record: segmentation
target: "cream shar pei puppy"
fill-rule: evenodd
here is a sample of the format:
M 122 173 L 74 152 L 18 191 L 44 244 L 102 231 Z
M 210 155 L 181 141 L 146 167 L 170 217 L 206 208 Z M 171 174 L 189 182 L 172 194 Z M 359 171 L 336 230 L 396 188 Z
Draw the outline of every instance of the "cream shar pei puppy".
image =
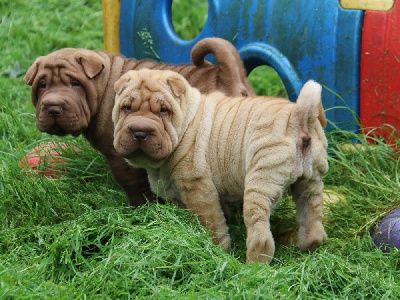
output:
M 179 65 L 163 64 L 148 60 L 142 60 L 128 59 L 118 55 L 110 55 L 103 52 L 83 49 L 64 48 L 37 59 L 27 71 L 24 79 L 27 84 L 32 86 L 31 99 L 36 108 L 37 126 L 40 131 L 61 136 L 69 134 L 76 136 L 83 134 L 88 141 L 105 156 L 116 180 L 124 189 L 131 205 L 138 206 L 146 201 L 144 194 L 149 200 L 153 200 L 145 171 L 141 169 L 136 169 L 127 164 L 122 157 L 117 156 L 113 144 L 113 126 L 111 118 L 111 114 L 115 99 L 114 84 L 122 75 L 129 70 L 145 68 L 154 69 L 169 69 L 179 72 L 194 86 L 203 92 L 218 90 L 232 96 L 249 95 L 255 94 L 247 78 L 243 63 L 236 48 L 228 41 L 218 38 L 207 38 L 198 42 L 193 48 L 191 53 L 193 64 Z M 204 60 L 205 56 L 210 53 L 214 55 L 218 64 L 214 65 Z
M 129 71 L 115 83 L 116 101 L 112 114 L 114 125 L 114 146 L 118 154 L 124 157 L 133 166 L 147 169 L 151 189 L 156 192 L 160 180 L 169 200 L 181 201 L 191 211 L 197 215 L 201 223 L 213 233 L 213 241 L 228 250 L 231 242 L 221 203 L 235 199 L 243 199 L 244 220 L 247 230 L 247 261 L 271 262 L 274 254 L 275 246 L 269 223 L 271 211 L 286 190 L 290 187 L 297 209 L 299 226 L 298 245 L 302 251 L 313 251 L 322 244 L 327 237 L 322 222 L 323 212 L 323 174 L 328 171 L 327 152 L 327 142 L 323 128 L 326 121 L 321 101 L 321 86 L 313 81 L 306 82 L 295 104 L 285 99 L 261 97 L 228 97 L 218 92 L 203 95 L 176 72 L 145 70 Z

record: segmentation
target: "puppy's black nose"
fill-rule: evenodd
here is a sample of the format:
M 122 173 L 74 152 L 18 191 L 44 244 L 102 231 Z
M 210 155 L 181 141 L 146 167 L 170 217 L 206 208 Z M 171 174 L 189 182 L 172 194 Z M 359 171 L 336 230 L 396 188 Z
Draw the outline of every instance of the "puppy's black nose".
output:
M 131 134 L 133 134 L 134 139 L 141 141 L 143 141 L 147 139 L 149 135 L 149 133 L 145 131 L 135 131 Z
M 48 114 L 53 117 L 57 117 L 61 115 L 63 111 L 63 110 L 61 106 L 48 106 L 46 109 Z

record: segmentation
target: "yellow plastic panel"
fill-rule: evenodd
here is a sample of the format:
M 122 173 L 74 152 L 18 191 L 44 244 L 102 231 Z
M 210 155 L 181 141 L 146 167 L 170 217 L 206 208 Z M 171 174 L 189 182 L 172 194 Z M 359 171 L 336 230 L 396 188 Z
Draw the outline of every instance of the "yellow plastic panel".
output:
M 384 11 L 388 11 L 393 7 L 395 0 L 341 0 L 341 4 L 343 8 L 350 9 L 369 10 Z
M 111 54 L 119 54 L 120 52 L 119 26 L 121 0 L 102 0 L 103 25 L 104 43 L 104 50 Z

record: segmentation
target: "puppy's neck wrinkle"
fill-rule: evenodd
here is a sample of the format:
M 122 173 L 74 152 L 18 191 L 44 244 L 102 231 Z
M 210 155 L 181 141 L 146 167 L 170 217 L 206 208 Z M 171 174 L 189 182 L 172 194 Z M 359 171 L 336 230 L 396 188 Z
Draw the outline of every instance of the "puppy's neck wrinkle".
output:
M 115 101 L 114 82 L 122 75 L 123 60 L 120 56 L 110 55 L 100 52 L 99 53 L 104 59 L 104 63 L 105 65 L 103 71 L 100 73 L 98 78 L 95 78 L 98 91 L 99 91 L 97 96 L 98 106 L 97 112 L 92 114 L 92 119 L 89 124 L 89 126 L 84 133 L 85 137 L 89 140 L 92 145 L 105 155 L 114 155 L 115 151 L 114 147 L 108 143 L 101 143 L 101 141 L 113 139 L 113 131 L 108 129 L 113 127 L 112 126 L 111 112 Z
M 183 135 L 177 148 L 179 150 L 174 152 L 167 166 L 170 174 L 174 174 L 176 169 L 185 165 L 189 161 L 191 161 L 194 167 L 191 171 L 190 175 L 195 177 L 199 176 L 200 177 L 204 175 L 208 168 L 207 163 L 207 153 L 206 149 L 209 149 L 209 143 L 212 129 L 211 125 L 215 116 L 216 105 L 217 101 L 212 101 L 215 99 L 209 99 L 205 96 L 199 93 L 200 101 L 196 109 L 194 116 L 189 124 L 188 129 Z
M 188 123 L 185 129 L 175 148 L 171 154 L 167 164 L 164 166 L 169 170 L 168 173 L 173 174 L 182 161 L 193 161 L 195 156 L 193 150 L 198 142 L 199 135 L 198 130 L 201 124 L 204 112 L 204 101 L 200 101 L 194 115 Z M 203 148 L 207 148 L 205 144 Z M 185 130 L 188 128 L 190 128 L 189 130 Z

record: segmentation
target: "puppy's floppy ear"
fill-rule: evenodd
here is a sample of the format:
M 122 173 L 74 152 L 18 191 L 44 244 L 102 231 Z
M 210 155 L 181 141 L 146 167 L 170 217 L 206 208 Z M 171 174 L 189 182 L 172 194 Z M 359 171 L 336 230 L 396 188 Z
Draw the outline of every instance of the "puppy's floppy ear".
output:
M 166 79 L 167 84 L 170 86 L 171 90 L 176 97 L 178 97 L 184 93 L 186 89 L 185 83 L 184 79 L 183 79 L 179 76 L 172 75 Z
M 127 85 L 126 84 L 132 79 L 129 73 L 132 71 L 128 71 L 130 72 L 126 73 L 119 78 L 114 84 L 114 91 L 118 94 L 119 94 L 125 89 Z
M 92 79 L 104 69 L 104 60 L 100 55 L 93 51 L 92 53 L 79 56 L 78 61 L 82 66 L 85 73 L 90 79 Z
M 41 57 L 38 57 L 35 61 L 29 68 L 26 73 L 24 77 L 24 82 L 29 85 L 32 86 L 34 80 L 37 74 L 39 65 L 39 60 L 40 62 Z

